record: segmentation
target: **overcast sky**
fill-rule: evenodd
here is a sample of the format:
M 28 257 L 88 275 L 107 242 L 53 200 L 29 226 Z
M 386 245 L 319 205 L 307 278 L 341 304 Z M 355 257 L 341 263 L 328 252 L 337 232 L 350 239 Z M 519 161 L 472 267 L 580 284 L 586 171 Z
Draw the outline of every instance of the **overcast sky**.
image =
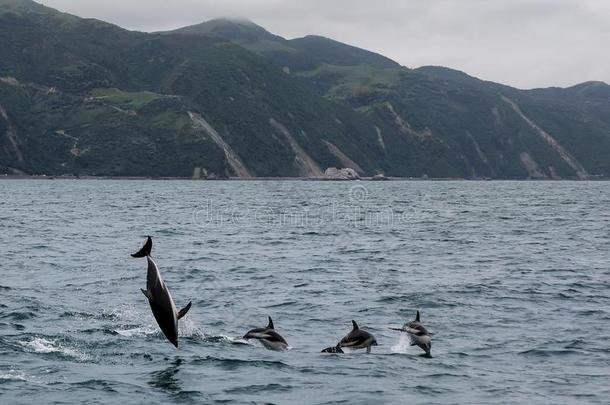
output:
M 524 88 L 573 85 L 587 80 L 602 80 L 610 83 L 610 0 L 306 0 L 46 0 L 44 4 L 76 15 L 101 19 L 132 30 L 150 31 L 171 29 L 219 17 L 244 17 L 283 37 L 292 38 L 312 34 L 321 35 L 383 54 L 406 66 L 439 65 L 455 68 L 481 78 Z

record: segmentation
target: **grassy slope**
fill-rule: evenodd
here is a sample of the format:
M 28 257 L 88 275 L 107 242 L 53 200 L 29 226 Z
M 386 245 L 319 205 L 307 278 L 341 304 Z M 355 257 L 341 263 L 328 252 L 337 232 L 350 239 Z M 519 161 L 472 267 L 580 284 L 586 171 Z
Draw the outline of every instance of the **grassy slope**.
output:
M 528 157 L 538 165 L 538 171 L 544 175 L 574 176 L 575 172 L 560 157 L 507 103 L 501 96 L 511 98 L 538 125 L 547 131 L 593 174 L 607 174 L 610 161 L 606 157 L 610 150 L 610 134 L 607 129 L 610 122 L 607 90 L 599 84 L 570 91 L 561 89 L 535 92 L 522 91 L 495 83 L 482 81 L 455 70 L 433 66 L 412 70 L 401 67 L 384 57 L 321 37 L 313 36 L 292 40 L 274 36 L 255 26 L 255 34 L 245 35 L 251 26 L 233 22 L 227 26 L 216 20 L 210 27 L 206 22 L 188 29 L 191 33 L 199 32 L 228 39 L 267 58 L 278 66 L 287 68 L 319 94 L 363 113 L 382 131 L 386 143 L 391 144 L 380 163 L 384 170 L 401 175 L 480 176 L 512 178 L 531 176 L 522 160 Z M 412 127 L 408 132 L 396 124 L 397 117 L 395 113 Z M 390 113 L 388 105 L 395 111 Z
M 269 124 L 271 117 L 286 126 L 303 147 L 323 168 L 340 163 L 322 142 L 328 139 L 368 170 L 373 170 L 367 142 L 375 137 L 374 128 L 351 110 L 326 101 L 257 55 L 228 43 L 198 36 L 166 35 L 132 33 L 98 21 L 82 20 L 41 8 L 41 12 L 5 12 L 0 15 L 0 42 L 8 48 L 8 57 L 0 61 L 0 75 L 14 76 L 23 83 L 35 83 L 59 89 L 62 107 L 44 120 L 32 116 L 34 110 L 46 111 L 48 100 L 43 97 L 33 102 L 21 104 L 19 112 L 15 103 L 0 102 L 11 105 L 10 113 L 14 121 L 22 123 L 23 150 L 39 151 L 46 144 L 45 131 L 54 129 L 56 120 L 80 129 L 84 153 L 73 159 L 64 152 L 61 158 L 54 154 L 38 162 L 38 152 L 30 160 L 32 165 L 18 165 L 22 170 L 39 171 L 47 167 L 53 171 L 63 168 L 99 174 L 165 174 L 184 175 L 198 164 L 216 172 L 225 168 L 218 163 L 217 148 L 207 140 L 199 153 L 204 162 L 192 155 L 190 143 L 176 144 L 189 129 L 188 125 L 175 126 L 191 110 L 201 113 L 239 154 L 254 174 L 261 175 L 295 175 L 294 152 Z M 175 109 L 173 115 L 160 108 L 163 100 L 164 108 Z M 172 158 L 169 162 L 160 157 L 163 152 Z M 180 102 L 173 99 L 161 95 L 178 95 Z M 134 150 L 138 144 L 142 151 Z
M 259 176 L 295 175 L 299 172 L 289 140 L 269 123 L 271 119 L 280 122 L 321 168 L 342 165 L 325 144 L 330 141 L 371 174 L 381 170 L 392 175 L 449 177 L 453 176 L 528 177 L 523 157 L 526 153 L 546 176 L 554 173 L 567 177 L 575 174 L 524 120 L 518 116 L 502 97 L 509 97 L 538 125 L 550 133 L 594 174 L 610 174 L 610 113 L 608 85 L 596 83 L 565 89 L 523 91 L 479 80 L 448 68 L 428 67 L 410 71 L 379 55 L 317 36 L 288 41 L 250 23 L 220 20 L 183 29 L 178 33 L 147 34 L 130 32 L 102 22 L 66 15 L 25 0 L 0 0 L 0 44 L 4 52 L 0 62 L 0 76 L 15 76 L 22 85 L 0 83 L 0 104 L 6 108 L 10 120 L 0 119 L 0 168 L 15 167 L 28 171 L 75 172 L 103 174 L 189 175 L 197 165 L 217 174 L 229 174 L 223 153 L 209 138 L 192 128 L 187 111 L 200 113 L 242 159 L 251 172 Z M 17 162 L 6 134 L 9 127 L 16 129 L 26 162 Z M 78 153 L 74 155 L 72 136 L 79 139 Z

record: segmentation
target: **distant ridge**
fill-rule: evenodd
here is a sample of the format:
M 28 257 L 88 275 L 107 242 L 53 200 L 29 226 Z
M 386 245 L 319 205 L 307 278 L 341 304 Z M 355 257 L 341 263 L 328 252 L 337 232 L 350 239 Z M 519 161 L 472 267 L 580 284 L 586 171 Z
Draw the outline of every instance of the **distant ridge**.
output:
M 272 34 L 260 26 L 251 21 L 244 18 L 216 18 L 208 21 L 166 32 L 189 34 L 203 34 L 236 41 L 252 41 L 268 39 L 277 40 L 281 40 L 281 37 Z

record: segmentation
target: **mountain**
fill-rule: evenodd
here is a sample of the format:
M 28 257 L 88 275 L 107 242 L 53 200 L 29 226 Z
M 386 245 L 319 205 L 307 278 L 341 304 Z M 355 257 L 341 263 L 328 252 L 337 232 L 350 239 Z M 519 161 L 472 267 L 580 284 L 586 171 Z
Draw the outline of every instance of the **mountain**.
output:
M 321 63 L 325 63 L 342 66 L 365 65 L 379 68 L 400 67 L 400 65 L 390 59 L 375 53 L 335 41 L 321 36 L 312 35 L 291 40 L 287 40 L 279 36 L 270 33 L 263 28 L 248 20 L 220 19 L 215 19 L 210 21 L 174 30 L 168 33 L 197 34 L 211 36 L 224 39 L 240 45 L 250 50 L 271 58 L 276 58 L 276 62 L 292 65 L 303 64 L 300 70 L 305 66 L 314 66 Z
M 383 56 L 319 36 L 286 40 L 247 20 L 218 19 L 169 32 L 151 33 L 131 32 L 111 24 L 62 13 L 28 0 L 0 0 L 0 172 L 11 173 L 189 177 L 200 170 L 218 176 L 320 176 L 327 167 L 351 167 L 362 175 L 381 173 L 396 176 L 528 178 L 584 178 L 610 174 L 610 86 L 600 82 L 590 82 L 569 88 L 522 90 L 478 79 L 461 72 L 441 67 L 406 68 Z
M 566 89 L 555 88 L 549 89 L 523 90 L 477 79 L 462 72 L 443 67 L 427 66 L 413 70 L 402 67 L 383 57 L 320 37 L 307 37 L 293 40 L 274 39 L 280 46 L 270 46 L 266 37 L 266 45 L 262 48 L 257 41 L 232 41 L 266 58 L 306 81 L 323 97 L 348 106 L 367 115 L 381 131 L 380 139 L 393 139 L 397 132 L 417 143 L 419 158 L 413 159 L 413 155 L 399 157 L 410 176 L 419 171 L 427 174 L 474 177 L 511 178 L 543 178 L 604 176 L 610 172 L 610 142 L 608 85 L 601 82 L 590 82 Z M 436 147 L 435 153 L 442 154 L 443 168 L 418 164 L 422 156 L 431 155 L 423 146 L 424 141 Z

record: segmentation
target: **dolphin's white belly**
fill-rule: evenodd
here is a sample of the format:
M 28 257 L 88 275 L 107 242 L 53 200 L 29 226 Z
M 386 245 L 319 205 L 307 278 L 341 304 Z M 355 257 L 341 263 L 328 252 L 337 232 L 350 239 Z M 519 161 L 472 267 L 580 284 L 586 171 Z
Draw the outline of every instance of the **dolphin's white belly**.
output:
M 266 339 L 259 339 L 259 340 L 267 349 L 279 351 L 286 350 L 287 348 L 287 344 L 283 342 L 275 341 L 270 341 Z

